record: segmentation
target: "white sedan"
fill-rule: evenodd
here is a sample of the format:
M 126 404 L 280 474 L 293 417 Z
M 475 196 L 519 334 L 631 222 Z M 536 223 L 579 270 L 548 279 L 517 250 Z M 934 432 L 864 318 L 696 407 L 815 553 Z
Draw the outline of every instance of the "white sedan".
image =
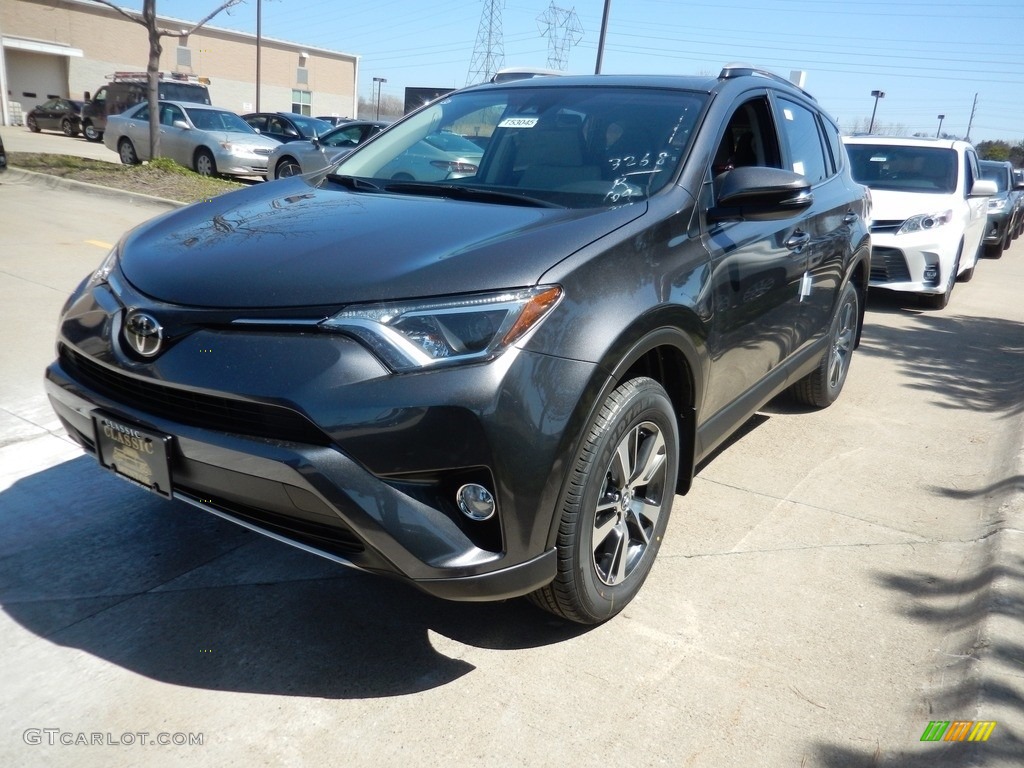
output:
M 279 143 L 258 133 L 235 113 L 211 106 L 184 102 L 159 101 L 160 154 L 203 175 L 266 175 L 269 154 Z M 106 146 L 118 153 L 123 164 L 134 165 L 149 159 L 149 104 L 142 103 L 119 115 L 109 117 L 103 139 Z

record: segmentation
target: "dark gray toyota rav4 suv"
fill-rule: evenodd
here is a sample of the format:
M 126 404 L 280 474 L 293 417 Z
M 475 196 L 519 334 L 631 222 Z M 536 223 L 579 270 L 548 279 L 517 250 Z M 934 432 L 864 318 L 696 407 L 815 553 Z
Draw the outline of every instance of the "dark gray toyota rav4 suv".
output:
M 655 559 L 676 494 L 686 494 L 696 466 L 770 398 L 788 388 L 807 405 L 826 407 L 840 394 L 860 332 L 869 270 L 868 196 L 850 177 L 837 126 L 806 93 L 772 74 L 733 67 L 714 77 L 546 77 L 471 87 L 445 96 L 397 123 L 326 171 L 256 186 L 164 215 L 130 232 L 72 295 L 61 314 L 56 361 L 46 370 L 47 393 L 68 431 L 103 467 L 164 497 L 178 499 L 347 565 L 401 578 L 434 595 L 457 600 L 492 600 L 524 595 L 566 619 L 593 624 L 617 614 L 639 590 Z

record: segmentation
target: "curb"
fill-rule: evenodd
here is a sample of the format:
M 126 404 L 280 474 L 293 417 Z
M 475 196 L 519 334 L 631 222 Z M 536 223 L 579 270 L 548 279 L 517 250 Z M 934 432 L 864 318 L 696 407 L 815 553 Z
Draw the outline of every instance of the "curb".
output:
M 135 204 L 145 204 L 161 206 L 171 209 L 185 207 L 187 203 L 106 186 L 83 182 L 52 175 L 26 170 L 10 166 L 0 179 L 0 184 L 13 182 L 28 183 L 52 189 L 60 189 L 73 190 L 119 198 L 123 201 Z

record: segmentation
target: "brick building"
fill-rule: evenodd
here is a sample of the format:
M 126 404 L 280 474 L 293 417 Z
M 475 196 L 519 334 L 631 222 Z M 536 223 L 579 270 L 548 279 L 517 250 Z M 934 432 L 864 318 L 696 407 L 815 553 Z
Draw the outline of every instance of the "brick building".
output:
M 24 113 L 51 97 L 82 99 L 86 93 L 94 93 L 114 71 L 145 71 L 149 50 L 145 29 L 104 5 L 86 0 L 1 0 L 0 5 L 0 39 L 3 45 L 0 60 L 0 124 L 8 124 L 19 103 Z M 209 78 L 212 104 L 242 113 L 259 109 L 266 111 L 294 111 L 306 114 L 356 116 L 359 56 L 265 37 L 260 40 L 261 75 L 259 99 L 256 93 L 257 36 L 216 26 L 232 19 L 223 12 L 193 35 L 164 37 L 160 71 L 192 74 Z M 197 22 L 160 15 L 160 28 L 186 30 Z M 211 11 L 218 4 L 211 0 Z

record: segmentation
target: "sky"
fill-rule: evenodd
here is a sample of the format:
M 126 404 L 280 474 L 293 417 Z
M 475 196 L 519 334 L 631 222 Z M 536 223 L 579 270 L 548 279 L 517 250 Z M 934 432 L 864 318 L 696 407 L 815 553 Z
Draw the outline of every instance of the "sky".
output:
M 602 69 L 603 73 L 714 74 L 729 62 L 742 62 L 788 77 L 795 69 L 806 72 L 805 87 L 845 129 L 868 123 L 876 103 L 872 90 L 886 94 L 877 100 L 876 131 L 897 128 L 909 133 L 936 134 L 942 113 L 941 132 L 974 140 L 1024 141 L 1024 0 L 842 0 L 611 0 Z M 359 96 L 372 101 L 376 77 L 386 78 L 381 94 L 404 101 L 404 87 L 461 87 L 467 84 L 485 9 L 492 3 L 483 0 L 248 0 L 211 20 L 213 26 L 255 33 L 257 2 L 261 3 L 263 36 L 360 55 Z M 549 68 L 549 36 L 542 20 L 556 7 L 562 20 L 573 10 L 582 32 L 577 43 L 567 46 L 566 73 L 594 73 L 605 0 L 493 0 L 499 12 L 504 66 Z M 222 0 L 157 0 L 158 14 L 196 21 L 218 6 Z M 122 7 L 140 9 L 143 0 L 121 0 Z M 555 40 L 565 40 L 565 26 L 555 31 Z

